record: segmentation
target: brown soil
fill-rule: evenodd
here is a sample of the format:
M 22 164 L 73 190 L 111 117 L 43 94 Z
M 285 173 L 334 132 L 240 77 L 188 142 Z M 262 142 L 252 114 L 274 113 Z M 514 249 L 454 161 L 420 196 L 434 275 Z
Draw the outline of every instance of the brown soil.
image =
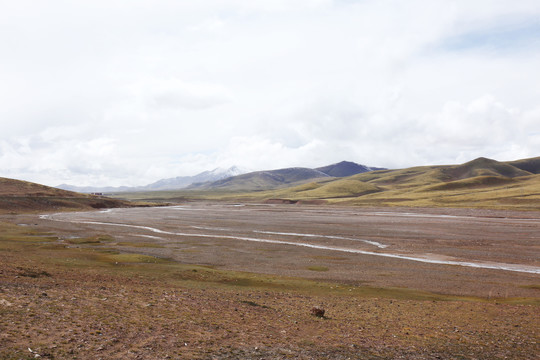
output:
M 431 264 L 286 245 L 161 234 L 137 228 L 51 221 L 30 215 L 3 216 L 11 222 L 26 225 L 15 228 L 5 225 L 0 241 L 0 359 L 52 358 L 57 359 L 448 359 L 536 359 L 540 355 L 538 301 L 539 275 Z M 390 245 L 379 250 L 437 254 L 451 257 L 538 266 L 538 221 L 518 220 L 538 216 L 533 214 L 481 212 L 454 213 L 465 218 L 451 218 L 369 215 L 381 209 L 353 209 L 299 206 L 243 207 L 206 204 L 186 210 L 156 209 L 121 209 L 107 213 L 99 212 L 55 215 L 55 219 L 132 223 L 174 232 L 209 232 L 202 227 L 222 228 L 215 233 L 256 236 L 252 230 L 305 233 L 365 238 Z M 287 236 L 287 240 L 369 248 L 369 244 L 334 239 Z M 169 257 L 175 261 L 118 253 L 118 251 Z M 283 239 L 281 235 L 257 233 L 258 238 Z M 314 306 L 325 310 L 324 317 L 312 316 Z M 291 277 L 235 272 L 231 270 L 295 276 Z M 213 265 L 205 268 L 188 263 Z M 40 235 L 32 230 L 50 231 Z M 118 245 L 129 241 L 135 246 Z M 514 220 L 501 220 L 502 214 Z M 480 220 L 464 216 L 481 216 Z
M 58 234 L 85 236 L 89 234 L 110 234 L 120 243 L 133 243 L 133 247 L 123 247 L 123 250 L 170 259 L 183 263 L 209 265 L 223 269 L 336 281 L 353 285 L 369 285 L 379 287 L 400 287 L 461 296 L 502 297 L 536 297 L 539 292 L 530 286 L 539 284 L 539 274 L 426 263 L 392 258 L 280 244 L 238 240 L 230 237 L 236 237 L 364 250 L 369 252 L 444 260 L 498 264 L 509 264 L 540 268 L 540 213 L 482 210 L 452 209 L 422 209 L 362 208 L 286 205 L 253 205 L 241 206 L 217 204 L 193 204 L 182 208 L 142 208 L 118 209 L 108 212 L 69 213 L 53 215 L 54 221 L 22 216 L 12 217 L 13 221 L 36 224 Z M 158 233 L 142 228 L 79 223 L 79 221 L 101 222 L 149 227 L 181 235 Z M 373 241 L 388 246 L 381 249 L 361 240 Z

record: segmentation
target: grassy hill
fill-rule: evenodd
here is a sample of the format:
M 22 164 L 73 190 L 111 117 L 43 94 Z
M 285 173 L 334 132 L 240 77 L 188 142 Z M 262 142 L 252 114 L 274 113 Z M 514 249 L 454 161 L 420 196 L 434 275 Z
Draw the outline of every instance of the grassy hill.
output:
M 98 208 L 107 208 L 128 206 L 127 202 L 122 200 L 106 198 L 86 194 L 82 194 L 50 187 L 34 183 L 6 178 L 0 178 L 0 213 L 38 212 L 42 211 L 79 210 Z
M 344 161 L 338 163 L 329 165 L 324 167 L 314 169 L 333 177 L 345 177 L 354 175 L 360 173 L 368 172 L 374 170 L 372 168 L 352 162 Z
M 535 174 L 540 174 L 540 157 L 535 157 L 537 158 L 531 158 L 514 161 L 508 162 L 507 164 L 511 165 L 525 171 Z
M 540 210 L 540 157 L 535 158 L 504 162 L 484 158 L 480 158 L 458 165 L 424 166 L 393 170 L 381 170 L 362 173 L 342 178 L 327 177 L 311 179 L 305 176 L 302 183 L 284 182 L 275 178 L 267 172 L 259 172 L 255 175 L 235 177 L 235 186 L 224 186 L 218 189 L 161 193 L 131 194 L 129 199 L 175 199 L 180 200 L 193 199 L 255 201 L 310 202 L 371 206 L 455 207 L 464 207 L 533 210 Z M 243 179 L 244 183 L 238 182 L 238 178 Z M 297 176 L 296 181 L 301 181 Z
M 357 180 L 378 186 L 382 190 L 376 193 L 354 198 L 346 199 L 348 203 L 360 205 L 427 206 L 511 208 L 540 210 L 540 175 L 523 169 L 533 169 L 531 165 L 540 158 L 525 160 L 518 162 L 523 168 L 516 167 L 510 162 L 499 162 L 490 159 L 480 158 L 460 165 L 421 167 L 389 171 L 382 171 L 354 176 Z

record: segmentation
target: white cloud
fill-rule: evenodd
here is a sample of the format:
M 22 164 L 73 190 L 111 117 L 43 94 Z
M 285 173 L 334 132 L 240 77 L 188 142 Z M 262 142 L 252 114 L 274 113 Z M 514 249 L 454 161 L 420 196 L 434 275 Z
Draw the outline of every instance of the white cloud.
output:
M 200 109 L 205 109 L 220 105 L 231 100 L 226 88 L 218 84 L 204 83 L 190 83 L 184 82 L 178 79 L 151 79 L 144 81 L 141 85 L 141 90 L 149 106 L 159 109 L 164 108 L 182 108 L 195 110 Z
M 178 1 L 84 1 L 72 2 L 23 0 L 0 5 L 0 60 L 0 125 L 0 176 L 9 176 L 56 185 L 63 182 L 85 185 L 133 185 L 149 183 L 163 177 L 187 175 L 220 166 L 238 165 L 255 169 L 276 168 L 284 166 L 319 166 L 346 159 L 376 166 L 397 167 L 434 163 L 450 163 L 485 156 L 504 160 L 540 154 L 540 113 L 537 100 L 540 96 L 540 44 L 534 40 L 540 29 L 534 22 L 540 14 L 539 2 L 530 0 L 508 2 L 503 0 L 453 1 L 342 0 L 248 1 L 236 0 Z

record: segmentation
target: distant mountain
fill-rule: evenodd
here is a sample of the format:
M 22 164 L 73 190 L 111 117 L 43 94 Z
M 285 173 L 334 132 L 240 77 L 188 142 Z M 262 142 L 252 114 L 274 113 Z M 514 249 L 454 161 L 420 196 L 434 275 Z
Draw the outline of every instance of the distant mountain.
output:
M 295 167 L 275 170 L 263 171 L 258 171 L 227 178 L 212 182 L 194 184 L 188 189 L 210 189 L 235 191 L 242 190 L 242 191 L 275 189 L 280 187 L 322 178 L 329 178 L 330 176 L 320 171 L 307 168 Z
M 370 167 L 352 162 L 347 161 L 343 161 L 338 163 L 314 169 L 333 177 L 345 177 L 355 175 L 361 173 L 377 170 L 384 170 L 384 168 L 378 168 Z
M 173 178 L 163 179 L 144 187 L 144 190 L 172 190 L 185 188 L 194 183 L 199 183 L 216 181 L 249 172 L 236 166 L 232 167 L 227 169 L 217 168 L 211 171 L 206 171 L 194 176 L 175 177 Z
M 338 163 L 314 169 L 299 167 L 274 170 L 251 172 L 236 166 L 226 169 L 218 168 L 210 171 L 206 171 L 193 176 L 184 176 L 162 179 L 148 185 L 135 187 L 82 187 L 65 184 L 56 187 L 61 189 L 85 193 L 108 193 L 150 191 L 176 190 L 185 189 L 201 189 L 258 190 L 275 189 L 289 184 L 302 183 L 314 179 L 329 177 L 344 177 L 366 172 L 383 169 L 366 166 L 347 161 L 343 161 Z
M 123 186 L 119 187 L 82 187 L 65 184 L 56 187 L 60 189 L 85 193 L 108 193 L 125 192 L 148 191 L 171 190 L 176 190 L 185 188 L 194 183 L 208 182 L 220 180 L 225 178 L 242 174 L 248 172 L 248 170 L 234 166 L 227 169 L 217 168 L 213 170 L 203 172 L 193 176 L 185 176 L 162 179 L 150 184 L 144 186 L 132 187 Z
M 513 161 L 503 162 L 481 157 L 460 165 L 446 165 L 420 166 L 402 169 L 371 171 L 344 177 L 332 177 L 317 170 L 296 168 L 246 174 L 206 185 L 200 189 L 231 191 L 229 198 L 234 199 L 234 192 L 246 192 L 241 195 L 241 199 L 248 198 L 253 201 L 290 204 L 301 202 L 361 205 L 368 206 L 457 207 L 533 210 L 540 211 L 540 157 Z M 320 168 L 331 173 L 339 164 Z M 297 175 L 299 170 L 305 176 L 289 176 Z M 209 192 L 206 198 L 211 198 L 213 193 Z M 219 193 L 219 198 L 223 199 L 223 193 Z M 343 174 L 338 171 L 332 174 Z M 305 170 L 318 171 L 314 173 Z
M 201 190 L 206 189 L 240 191 L 251 191 L 275 189 L 287 186 L 291 186 L 303 184 L 317 179 L 321 180 L 337 177 L 344 177 L 361 173 L 383 169 L 370 167 L 352 162 L 344 161 L 315 169 L 300 167 L 288 168 L 282 169 L 252 172 L 212 182 L 199 183 L 195 183 L 188 187 L 188 189 L 197 189 Z

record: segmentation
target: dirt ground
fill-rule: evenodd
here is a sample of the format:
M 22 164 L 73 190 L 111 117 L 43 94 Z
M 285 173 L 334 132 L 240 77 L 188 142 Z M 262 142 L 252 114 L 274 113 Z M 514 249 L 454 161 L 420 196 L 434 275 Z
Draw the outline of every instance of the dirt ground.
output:
M 402 287 L 446 294 L 488 297 L 538 297 L 540 266 L 540 213 L 457 209 L 413 209 L 332 207 L 287 205 L 252 205 L 197 203 L 177 207 L 118 209 L 95 212 L 57 214 L 45 219 L 36 217 L 16 218 L 16 222 L 34 224 L 66 237 L 105 233 L 113 236 L 124 250 L 171 259 L 182 263 L 210 265 L 222 269 L 337 281 L 355 285 L 368 285 L 380 287 Z M 423 258 L 429 260 L 462 262 L 499 267 L 506 265 L 531 271 L 523 272 L 422 262 Z M 310 245 L 414 258 L 420 261 L 309 247 Z M 110 223 L 135 226 L 117 226 Z
M 4 216 L 0 241 L 0 359 L 446 359 L 536 359 L 540 356 L 539 267 L 540 213 L 434 209 L 389 209 L 280 205 L 251 205 L 198 203 L 166 208 L 118 209 L 94 212 Z M 325 317 L 312 316 L 312 307 L 325 308 Z

